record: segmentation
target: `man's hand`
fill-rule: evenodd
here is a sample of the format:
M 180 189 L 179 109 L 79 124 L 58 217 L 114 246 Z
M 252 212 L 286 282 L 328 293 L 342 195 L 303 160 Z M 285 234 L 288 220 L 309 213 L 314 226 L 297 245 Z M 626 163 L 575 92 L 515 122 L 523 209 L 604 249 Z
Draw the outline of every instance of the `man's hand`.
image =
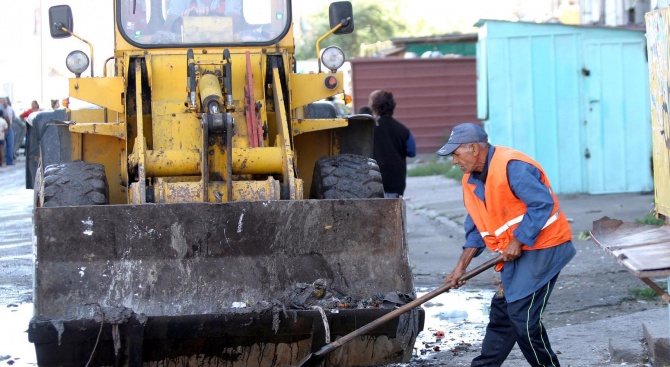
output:
M 508 245 L 502 253 L 503 257 L 503 261 L 513 261 L 517 259 L 521 256 L 522 252 L 522 243 L 518 240 L 516 238 L 512 238 L 512 239 Z
M 465 272 L 464 270 L 459 268 L 460 267 L 456 267 L 447 277 L 445 280 L 445 284 L 449 285 L 454 289 L 458 288 L 465 284 L 465 281 L 459 281 L 459 280 Z
M 445 284 L 450 284 L 452 288 L 458 288 L 465 284 L 465 281 L 459 281 L 465 272 L 472 259 L 475 257 L 479 250 L 476 248 L 464 248 L 458 261 L 456 265 L 452 271 L 445 280 Z

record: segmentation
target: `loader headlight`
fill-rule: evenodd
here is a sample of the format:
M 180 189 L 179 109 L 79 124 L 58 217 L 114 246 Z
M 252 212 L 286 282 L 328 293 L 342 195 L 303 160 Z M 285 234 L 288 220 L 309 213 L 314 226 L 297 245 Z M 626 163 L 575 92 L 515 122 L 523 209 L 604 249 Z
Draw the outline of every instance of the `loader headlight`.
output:
M 87 69 L 89 65 L 89 59 L 87 55 L 83 52 L 79 50 L 75 50 L 68 54 L 66 61 L 66 65 L 69 71 L 70 71 L 76 75 L 76 77 L 80 77 L 81 73 Z
M 338 69 L 343 65 L 345 60 L 345 56 L 343 50 L 336 46 L 330 46 L 325 48 L 322 53 L 321 60 L 324 66 L 333 72 L 334 72 Z

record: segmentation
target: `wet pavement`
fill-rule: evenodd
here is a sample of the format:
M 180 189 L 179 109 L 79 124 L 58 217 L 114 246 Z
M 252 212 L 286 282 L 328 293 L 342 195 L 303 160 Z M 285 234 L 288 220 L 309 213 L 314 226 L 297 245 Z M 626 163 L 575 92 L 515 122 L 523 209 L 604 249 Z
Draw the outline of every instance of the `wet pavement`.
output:
M 32 307 L 32 303 L 24 303 L 20 304 L 12 304 L 5 306 L 0 306 L 0 320 L 2 320 L 4 333 L 0 333 L 0 366 L 4 365 L 21 366 L 37 366 L 34 346 L 28 340 L 26 330 L 33 311 Z
M 426 318 L 424 329 L 419 335 L 415 344 L 415 355 L 418 360 L 432 359 L 438 352 L 451 351 L 457 351 L 462 348 L 470 346 L 481 341 L 488 318 L 490 300 L 493 295 L 494 291 L 472 290 L 453 290 L 436 297 L 423 305 Z M 417 288 L 417 296 L 419 297 L 431 290 L 426 288 Z
M 26 330 L 32 314 L 32 210 L 33 191 L 25 189 L 24 157 L 19 157 L 13 166 L 0 167 L 0 234 L 0 318 L 4 332 L 0 333 L 0 366 L 6 365 L 19 366 L 36 366 L 36 359 L 33 345 L 29 343 Z
M 0 306 L 12 303 L 22 303 L 31 300 L 32 270 L 32 223 L 32 201 L 33 195 L 32 190 L 24 190 L 24 158 L 20 157 L 14 166 L 0 167 L 0 219 L 0 270 Z

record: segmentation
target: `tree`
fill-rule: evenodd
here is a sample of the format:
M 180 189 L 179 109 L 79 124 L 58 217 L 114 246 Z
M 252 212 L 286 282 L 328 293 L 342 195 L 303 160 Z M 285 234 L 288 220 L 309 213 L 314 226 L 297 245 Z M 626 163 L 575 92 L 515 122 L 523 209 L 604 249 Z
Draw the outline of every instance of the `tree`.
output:
M 406 26 L 396 8 L 389 9 L 378 2 L 365 2 L 357 1 L 353 3 L 354 21 L 354 32 L 346 35 L 331 35 L 320 44 L 321 49 L 331 45 L 339 46 L 349 58 L 359 56 L 360 44 L 370 44 L 379 41 L 385 41 L 406 33 Z M 298 20 L 296 25 L 301 27 L 302 38 L 296 40 L 296 58 L 300 60 L 316 58 L 315 48 L 316 40 L 329 31 L 328 17 L 323 15 L 328 13 L 327 7 L 322 10 L 309 16 L 305 19 Z

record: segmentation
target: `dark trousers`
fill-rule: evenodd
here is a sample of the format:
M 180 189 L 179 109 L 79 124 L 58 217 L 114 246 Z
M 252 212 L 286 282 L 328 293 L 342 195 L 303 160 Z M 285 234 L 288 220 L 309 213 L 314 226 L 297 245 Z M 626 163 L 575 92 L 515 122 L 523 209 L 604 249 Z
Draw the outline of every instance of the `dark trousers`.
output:
M 500 297 L 496 294 L 491 302 L 490 319 L 483 342 L 481 354 L 472 361 L 471 367 L 488 367 L 501 366 L 516 342 L 530 366 L 560 366 L 557 357 L 551 348 L 546 331 L 541 321 L 541 317 L 557 278 L 557 276 L 552 279 L 539 290 L 524 298 L 511 303 L 507 303 L 504 296 Z
M 14 163 L 14 159 L 13 155 L 14 151 L 14 132 L 12 128 L 8 128 L 5 134 L 5 158 L 6 162 L 4 162 L 8 165 L 13 165 Z

